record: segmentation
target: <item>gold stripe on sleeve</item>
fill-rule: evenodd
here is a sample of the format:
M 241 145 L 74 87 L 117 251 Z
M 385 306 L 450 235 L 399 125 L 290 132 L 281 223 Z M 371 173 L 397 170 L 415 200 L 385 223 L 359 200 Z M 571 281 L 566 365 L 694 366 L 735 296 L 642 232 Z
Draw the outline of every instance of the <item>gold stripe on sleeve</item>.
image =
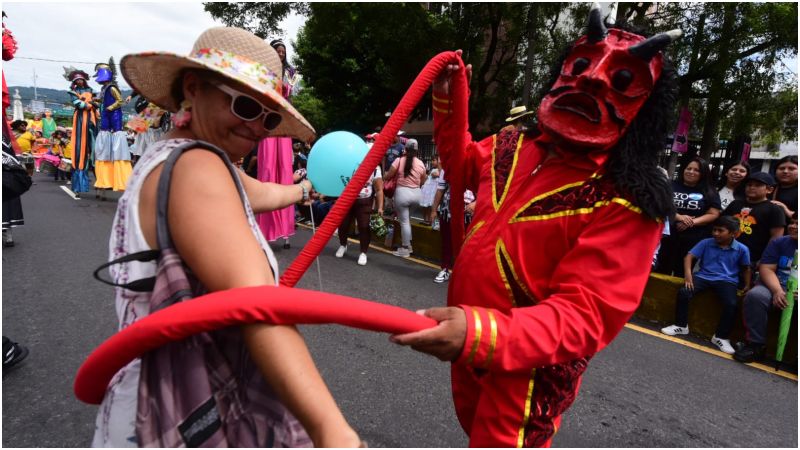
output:
M 490 322 L 490 346 L 487 357 L 483 367 L 487 368 L 490 366 L 494 353 L 496 347 L 497 335 L 497 323 L 493 311 L 489 310 L 488 314 Z
M 473 313 L 474 320 L 475 326 L 475 334 L 473 342 L 470 353 L 467 360 L 467 364 L 472 364 L 473 361 L 478 349 L 481 337 L 482 329 L 482 325 L 479 313 L 475 308 L 471 308 Z

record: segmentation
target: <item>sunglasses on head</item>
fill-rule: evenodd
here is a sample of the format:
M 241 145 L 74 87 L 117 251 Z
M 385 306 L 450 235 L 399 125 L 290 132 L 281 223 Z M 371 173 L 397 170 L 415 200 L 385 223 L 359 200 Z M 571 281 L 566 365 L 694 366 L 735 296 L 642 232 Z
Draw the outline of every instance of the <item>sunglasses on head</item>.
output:
M 267 131 L 271 131 L 277 128 L 280 124 L 282 120 L 282 116 L 276 111 L 265 106 L 253 97 L 238 91 L 224 84 L 211 83 L 231 97 L 231 112 L 237 117 L 246 121 L 252 121 L 257 119 L 263 115 L 263 126 Z

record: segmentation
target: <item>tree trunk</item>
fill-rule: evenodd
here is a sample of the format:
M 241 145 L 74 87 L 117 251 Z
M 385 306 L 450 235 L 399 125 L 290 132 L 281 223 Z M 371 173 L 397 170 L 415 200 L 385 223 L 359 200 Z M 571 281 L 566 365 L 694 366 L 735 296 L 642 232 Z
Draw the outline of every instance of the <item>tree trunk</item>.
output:
M 692 50 L 687 75 L 692 74 L 696 67 L 698 54 L 704 38 L 704 30 L 707 12 L 703 11 L 698 18 L 698 22 L 695 35 L 692 44 Z M 678 111 L 681 111 L 683 107 L 687 107 L 689 103 L 692 83 L 682 78 L 680 86 L 678 105 Z M 673 152 L 670 156 L 667 169 L 669 179 L 672 179 L 677 165 L 679 154 Z
M 533 78 L 533 64 L 535 56 L 535 46 L 537 31 L 538 27 L 536 21 L 537 16 L 536 11 L 537 6 L 534 2 L 528 5 L 528 18 L 527 22 L 528 26 L 527 45 L 527 55 L 524 73 L 523 91 L 522 98 L 522 105 L 528 106 L 530 103 Z
M 719 58 L 715 63 L 716 71 L 710 79 L 709 97 L 707 101 L 706 111 L 700 155 L 704 159 L 708 160 L 717 147 L 718 139 L 717 135 L 720 121 L 720 113 L 719 109 L 725 87 L 726 72 L 731 65 L 731 52 L 732 42 L 735 36 L 734 31 L 736 4 L 725 3 L 724 20 L 720 36 Z

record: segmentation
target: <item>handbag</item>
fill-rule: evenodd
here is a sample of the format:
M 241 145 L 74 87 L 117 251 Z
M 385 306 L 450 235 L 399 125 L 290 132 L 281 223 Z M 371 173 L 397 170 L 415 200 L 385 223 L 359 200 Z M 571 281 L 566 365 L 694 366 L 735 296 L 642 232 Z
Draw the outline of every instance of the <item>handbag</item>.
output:
M 384 182 L 383 188 L 384 196 L 388 198 L 393 198 L 393 196 L 395 192 L 397 184 L 396 177 L 389 180 L 385 181 Z
M 387 227 L 383 218 L 379 213 L 373 213 L 370 217 L 369 225 L 371 230 L 376 236 L 380 238 L 384 236 L 388 233 Z
M 14 199 L 20 196 L 29 190 L 32 184 L 32 180 L 25 168 L 13 154 L 10 143 L 7 138 L 4 133 L 3 140 L 2 165 L 3 181 L 2 179 L 3 201 Z
M 137 444 L 141 447 L 300 447 L 312 445 L 301 424 L 279 402 L 247 351 L 241 332 L 236 326 L 211 332 L 197 334 L 182 341 L 170 343 L 142 355 L 136 419 Z M 244 206 L 245 192 L 233 166 L 224 152 L 211 144 L 196 141 L 184 144 L 172 151 L 166 162 L 158 183 L 157 215 L 156 228 L 159 249 L 130 254 L 100 266 L 94 273 L 95 278 L 105 283 L 139 292 L 152 291 L 149 301 L 151 313 L 206 293 L 205 289 L 185 264 L 173 246 L 166 218 L 172 169 L 182 153 L 190 149 L 201 148 L 211 151 L 224 160 L 235 182 Z M 114 264 L 130 261 L 151 261 L 155 259 L 157 263 L 156 276 L 121 284 L 104 280 L 98 275 L 101 270 Z

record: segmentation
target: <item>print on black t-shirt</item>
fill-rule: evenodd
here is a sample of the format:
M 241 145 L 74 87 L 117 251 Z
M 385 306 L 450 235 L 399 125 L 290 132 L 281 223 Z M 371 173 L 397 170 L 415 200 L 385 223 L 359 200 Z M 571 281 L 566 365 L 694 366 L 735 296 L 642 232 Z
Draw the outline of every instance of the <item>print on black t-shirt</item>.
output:
M 738 219 L 740 224 L 740 230 L 736 237 L 738 241 L 746 245 L 751 253 L 751 260 L 754 264 L 759 260 L 771 237 L 771 229 L 785 226 L 785 216 L 781 208 L 767 200 L 759 203 L 751 203 L 741 200 L 735 200 L 724 210 L 723 215 L 729 215 Z

